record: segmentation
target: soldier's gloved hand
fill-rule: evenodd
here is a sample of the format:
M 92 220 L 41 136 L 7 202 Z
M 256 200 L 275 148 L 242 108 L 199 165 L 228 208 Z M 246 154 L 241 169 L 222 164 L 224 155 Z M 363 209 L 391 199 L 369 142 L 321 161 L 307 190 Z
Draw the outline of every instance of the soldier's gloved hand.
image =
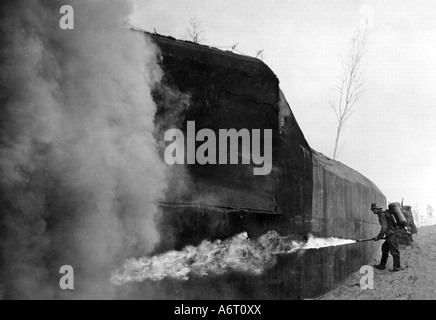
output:
M 371 240 L 376 241 L 380 240 L 377 238 L 379 237 L 375 237 Z

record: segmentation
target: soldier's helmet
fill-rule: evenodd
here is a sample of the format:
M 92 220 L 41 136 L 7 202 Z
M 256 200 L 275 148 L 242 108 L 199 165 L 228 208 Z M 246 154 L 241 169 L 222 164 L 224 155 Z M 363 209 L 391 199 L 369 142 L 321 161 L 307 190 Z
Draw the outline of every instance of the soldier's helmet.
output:
M 371 209 L 370 210 L 378 209 L 382 209 L 382 207 L 377 203 L 372 203 L 371 205 Z

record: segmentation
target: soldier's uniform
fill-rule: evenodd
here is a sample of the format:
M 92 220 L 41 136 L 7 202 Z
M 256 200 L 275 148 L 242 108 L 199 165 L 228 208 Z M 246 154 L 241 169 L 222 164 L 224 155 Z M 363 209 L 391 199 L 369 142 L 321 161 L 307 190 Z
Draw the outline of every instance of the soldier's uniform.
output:
M 388 258 L 390 252 L 393 258 L 393 269 L 401 269 L 398 234 L 401 230 L 396 226 L 395 226 L 390 217 L 390 214 L 387 210 L 377 213 L 381 229 L 377 237 L 377 241 L 386 237 L 386 240 L 383 244 L 381 249 L 382 251 L 382 257 L 379 265 L 375 266 L 380 269 L 385 269 Z
M 375 241 L 385 238 L 386 240 L 382 246 L 382 257 L 380 263 L 374 267 L 382 270 L 386 268 L 389 252 L 393 258 L 393 270 L 398 271 L 402 270 L 400 260 L 399 243 L 398 232 L 401 231 L 396 222 L 395 218 L 386 210 L 384 211 L 382 207 L 377 203 L 371 203 L 371 211 L 378 216 L 379 222 L 381 226 L 381 229 L 378 235 L 372 239 Z

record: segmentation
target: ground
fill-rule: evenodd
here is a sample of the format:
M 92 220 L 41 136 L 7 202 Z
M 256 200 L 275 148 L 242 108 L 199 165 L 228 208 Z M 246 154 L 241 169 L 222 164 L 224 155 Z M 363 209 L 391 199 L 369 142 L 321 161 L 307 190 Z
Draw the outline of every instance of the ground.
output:
M 414 242 L 410 246 L 401 245 L 400 250 L 402 266 L 406 269 L 399 272 L 392 272 L 392 259 L 390 256 L 386 270 L 380 270 L 374 269 L 374 289 L 361 289 L 359 283 L 361 278 L 364 274 L 358 271 L 349 277 L 347 281 L 342 285 L 334 290 L 318 298 L 320 300 L 419 300 L 424 299 L 436 300 L 436 225 L 419 228 L 418 235 L 414 235 Z M 378 263 L 381 256 L 381 251 L 370 264 L 371 265 Z

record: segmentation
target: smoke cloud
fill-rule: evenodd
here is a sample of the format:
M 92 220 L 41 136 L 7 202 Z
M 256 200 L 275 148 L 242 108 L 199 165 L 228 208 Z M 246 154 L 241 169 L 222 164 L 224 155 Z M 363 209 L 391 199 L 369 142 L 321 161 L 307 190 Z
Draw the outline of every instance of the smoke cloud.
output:
M 155 218 L 158 211 L 157 202 L 162 196 L 165 185 L 165 167 L 156 150 L 153 121 L 156 107 L 151 96 L 151 90 L 161 79 L 161 71 L 155 59 L 157 54 L 155 46 L 140 33 L 130 31 L 124 24 L 130 12 L 130 2 L 119 0 L 32 1 L 16 0 L 2 0 L 0 16 L 0 34 L 2 41 L 0 56 L 0 252 L 0 295 L 7 299 L 115 298 L 115 290 L 108 280 L 112 267 L 127 257 L 148 254 L 160 238 L 155 226 Z M 71 292 L 59 290 L 59 270 L 62 265 L 71 265 L 75 271 L 75 290 Z M 74 8 L 75 30 L 61 30 L 59 8 L 68 3 Z

